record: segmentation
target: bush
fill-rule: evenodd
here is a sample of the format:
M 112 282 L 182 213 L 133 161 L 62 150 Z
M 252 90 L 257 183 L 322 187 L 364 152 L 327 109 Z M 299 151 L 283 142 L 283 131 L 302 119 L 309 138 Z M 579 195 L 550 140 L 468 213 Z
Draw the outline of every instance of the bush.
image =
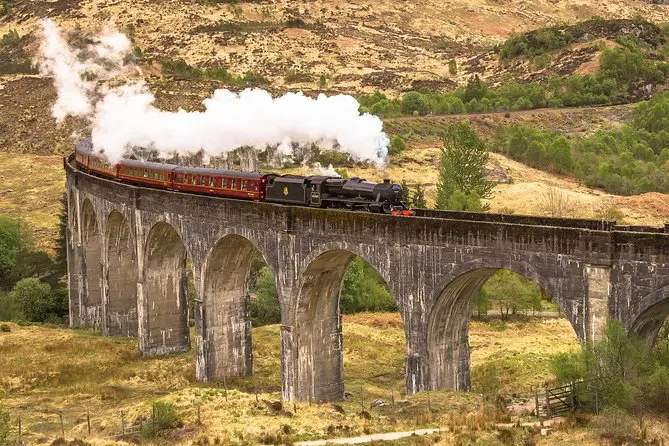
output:
M 34 278 L 20 280 L 12 289 L 11 296 L 19 302 L 22 312 L 29 321 L 38 322 L 44 322 L 53 315 L 57 315 L 61 308 L 60 297 L 55 296 L 51 289 L 50 285 L 42 282 Z
M 594 427 L 602 438 L 609 440 L 614 444 L 624 444 L 636 440 L 637 424 L 633 417 L 623 410 L 616 408 L 606 408 L 599 416 L 595 417 L 592 423 Z
M 0 332 L 11 332 L 11 327 L 7 324 L 6 323 L 2 323 L 1 325 L 0 323 Z
M 281 313 L 280 306 L 277 295 L 276 286 L 273 274 L 269 267 L 264 266 L 260 271 L 255 283 L 256 297 L 250 304 L 250 310 L 253 323 L 254 326 L 259 326 L 279 323 L 281 320 Z
M 145 438 L 149 438 L 159 436 L 164 431 L 173 429 L 183 427 L 183 422 L 172 403 L 159 400 L 152 403 L 152 421 L 144 424 L 142 429 L 141 436 Z
M 406 146 L 406 145 L 403 139 L 399 136 L 392 136 L 390 141 L 389 154 L 395 156 L 400 154 L 405 150 Z
M 501 385 L 499 377 L 500 372 L 494 364 L 488 364 L 475 368 L 472 373 L 472 386 L 475 392 L 482 394 L 484 398 L 487 402 L 493 403 L 497 401 Z
M 340 306 L 342 313 L 347 314 L 369 311 L 397 311 L 397 307 L 394 299 L 387 289 L 385 283 L 373 267 L 357 256 L 349 265 L 346 272 L 343 283 L 340 298 Z
M 410 115 L 427 115 L 430 110 L 428 105 L 424 97 L 420 93 L 416 92 L 407 92 L 404 96 L 401 102 L 401 107 L 402 113 Z

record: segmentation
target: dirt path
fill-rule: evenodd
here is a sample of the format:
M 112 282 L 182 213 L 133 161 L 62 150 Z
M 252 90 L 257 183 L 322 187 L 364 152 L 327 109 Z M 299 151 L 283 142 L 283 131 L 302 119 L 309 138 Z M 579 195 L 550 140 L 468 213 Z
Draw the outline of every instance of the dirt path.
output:
M 367 435 L 355 437 L 343 438 L 326 440 L 308 441 L 294 443 L 297 446 L 319 446 L 331 444 L 358 444 L 367 443 L 375 441 L 390 441 L 408 437 L 415 435 L 419 436 L 442 432 L 442 428 L 434 428 L 432 429 L 419 429 L 414 431 L 396 432 L 383 433 Z M 443 428 L 443 430 L 447 430 L 447 428 Z
M 440 427 L 442 428 L 418 429 L 413 431 L 395 432 L 382 433 L 366 435 L 354 437 L 342 438 L 326 440 L 306 441 L 293 443 L 297 446 L 323 446 L 333 444 L 359 444 L 368 443 L 376 441 L 391 441 L 413 436 L 420 436 L 449 431 L 448 427 Z M 521 423 L 521 427 L 546 427 L 564 422 L 564 418 L 560 417 L 548 420 Z M 509 422 L 502 424 L 497 424 L 496 427 L 501 428 L 510 428 L 517 425 Z

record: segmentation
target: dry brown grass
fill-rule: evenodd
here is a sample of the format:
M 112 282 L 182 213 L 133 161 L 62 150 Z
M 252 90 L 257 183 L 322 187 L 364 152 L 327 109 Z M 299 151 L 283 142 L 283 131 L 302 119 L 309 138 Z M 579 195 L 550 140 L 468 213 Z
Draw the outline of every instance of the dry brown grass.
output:
M 198 405 L 205 424 L 200 433 L 213 441 L 216 437 L 236 442 L 278 434 L 287 424 L 294 437 L 302 439 L 361 434 L 367 432 L 410 429 L 417 425 L 436 425 L 461 416 L 466 423 L 485 426 L 474 408 L 480 402 L 475 395 L 438 392 L 425 393 L 407 398 L 403 393 L 404 384 L 405 336 L 399 314 L 360 314 L 344 317 L 344 361 L 347 391 L 352 394 L 351 400 L 341 403 L 343 414 L 333 405 L 285 404 L 280 412 L 263 401 L 278 401 L 280 396 L 280 346 L 278 325 L 254 328 L 254 352 L 256 377 L 233 379 L 228 383 L 227 403 L 222 383 L 200 384 L 194 381 L 192 352 L 169 357 L 148 359 L 140 357 L 134 339 L 106 338 L 88 331 L 11 325 L 12 332 L 0 334 L 0 387 L 7 396 L 2 405 L 14 415 L 21 412 L 29 438 L 53 438 L 61 428 L 54 417 L 63 412 L 68 435 L 85 437 L 85 413 L 90 410 L 93 423 L 93 439 L 120 431 L 121 410 L 128 425 L 148 416 L 151 400 L 160 398 L 174 403 L 189 426 L 195 421 Z M 567 323 L 546 322 L 492 326 L 480 323 L 471 323 L 472 360 L 474 369 L 492 358 L 507 358 L 510 362 L 510 379 L 504 383 L 509 388 L 517 387 L 525 377 L 517 372 L 528 364 L 515 360 L 532 353 L 540 364 L 532 369 L 545 371 L 551 354 L 569 350 L 575 345 L 575 335 Z M 406 397 L 408 404 L 370 410 L 369 403 L 378 397 L 390 403 L 394 394 L 395 402 Z M 359 417 L 361 390 L 366 409 L 373 415 L 370 420 Z M 260 402 L 256 404 L 253 390 L 254 380 L 259 389 Z M 427 413 L 428 398 L 433 412 Z
M 57 232 L 60 210 L 60 200 L 65 190 L 65 177 L 62 165 L 62 158 L 58 156 L 40 156 L 15 154 L 0 152 L 0 214 L 22 219 L 33 230 L 38 247 L 49 250 L 54 249 Z

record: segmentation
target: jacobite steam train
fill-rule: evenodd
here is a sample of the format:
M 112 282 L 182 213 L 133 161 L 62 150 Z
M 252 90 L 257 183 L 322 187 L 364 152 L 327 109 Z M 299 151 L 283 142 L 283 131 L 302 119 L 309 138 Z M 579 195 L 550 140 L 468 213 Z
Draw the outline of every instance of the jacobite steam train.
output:
M 80 169 L 104 177 L 142 186 L 231 198 L 284 204 L 325 208 L 335 208 L 406 216 L 415 214 L 402 201 L 402 187 L 387 180 L 382 183 L 373 183 L 360 178 L 345 179 L 327 176 L 306 176 L 254 173 L 189 167 L 127 159 L 122 159 L 118 164 L 111 164 L 103 157 L 92 152 L 89 140 L 77 145 L 75 156 L 76 163 Z

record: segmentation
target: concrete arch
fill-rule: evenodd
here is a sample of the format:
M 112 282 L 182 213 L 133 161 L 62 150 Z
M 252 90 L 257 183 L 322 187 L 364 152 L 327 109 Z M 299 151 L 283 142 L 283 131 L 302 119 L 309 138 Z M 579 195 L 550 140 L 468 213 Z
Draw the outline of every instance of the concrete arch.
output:
M 90 199 L 86 198 L 82 206 L 81 219 L 82 263 L 83 278 L 83 296 L 80 313 L 82 326 L 100 330 L 102 321 L 102 288 L 103 264 L 102 260 L 103 246 L 102 235 L 97 222 L 97 217 Z
M 669 284 L 650 293 L 640 300 L 636 307 L 639 308 L 638 315 L 632 322 L 630 332 L 635 335 L 644 338 L 650 347 L 654 345 L 660 328 L 669 315 Z
M 202 284 L 203 296 L 201 309 L 204 364 L 203 380 L 237 376 L 247 376 L 252 374 L 252 331 L 249 309 L 248 281 L 254 252 L 260 252 L 252 241 L 241 235 L 235 234 L 228 234 L 219 239 L 207 255 L 202 275 Z
M 342 324 L 339 306 L 340 294 L 344 277 L 348 266 L 355 256 L 360 254 L 363 259 L 367 261 L 366 256 L 352 248 L 329 250 L 324 246 L 308 257 L 307 261 L 311 260 L 301 271 L 295 310 L 295 326 L 293 337 L 295 341 L 295 351 L 297 355 L 295 385 L 295 397 L 300 400 L 319 401 L 336 401 L 344 398 L 343 350 Z
M 141 346 L 143 354 L 152 355 L 186 351 L 190 348 L 190 338 L 188 318 L 186 259 L 186 249 L 177 231 L 168 223 L 158 222 L 151 229 L 147 237 L 143 262 L 143 282 L 141 286 L 146 323 L 146 327 Z
M 434 390 L 445 389 L 460 391 L 469 391 L 471 384 L 470 374 L 469 327 L 474 301 L 482 286 L 497 270 L 506 269 L 536 282 L 542 288 L 550 293 L 564 312 L 572 309 L 564 308 L 556 283 L 541 276 L 533 267 L 526 263 L 506 264 L 502 266 L 480 260 L 463 264 L 456 268 L 435 286 L 432 298 L 433 305 L 428 317 L 427 332 L 427 347 L 429 370 L 429 387 Z M 575 333 L 578 333 L 570 317 Z
M 317 258 L 326 253 L 337 251 L 345 251 L 361 258 L 375 269 L 375 270 L 384 281 L 390 286 L 392 285 L 392 281 L 389 275 L 389 269 L 387 265 L 381 265 L 373 258 L 373 254 L 365 250 L 360 246 L 356 244 L 351 244 L 339 241 L 322 244 L 310 251 L 308 255 L 303 259 L 300 265 L 300 271 L 306 270 Z M 371 245 L 365 245 L 369 247 Z
M 107 279 L 106 300 L 106 334 L 110 336 L 136 336 L 138 331 L 137 306 L 137 275 L 135 253 L 135 243 L 130 224 L 120 212 L 115 210 L 108 215 L 106 226 L 106 275 Z

